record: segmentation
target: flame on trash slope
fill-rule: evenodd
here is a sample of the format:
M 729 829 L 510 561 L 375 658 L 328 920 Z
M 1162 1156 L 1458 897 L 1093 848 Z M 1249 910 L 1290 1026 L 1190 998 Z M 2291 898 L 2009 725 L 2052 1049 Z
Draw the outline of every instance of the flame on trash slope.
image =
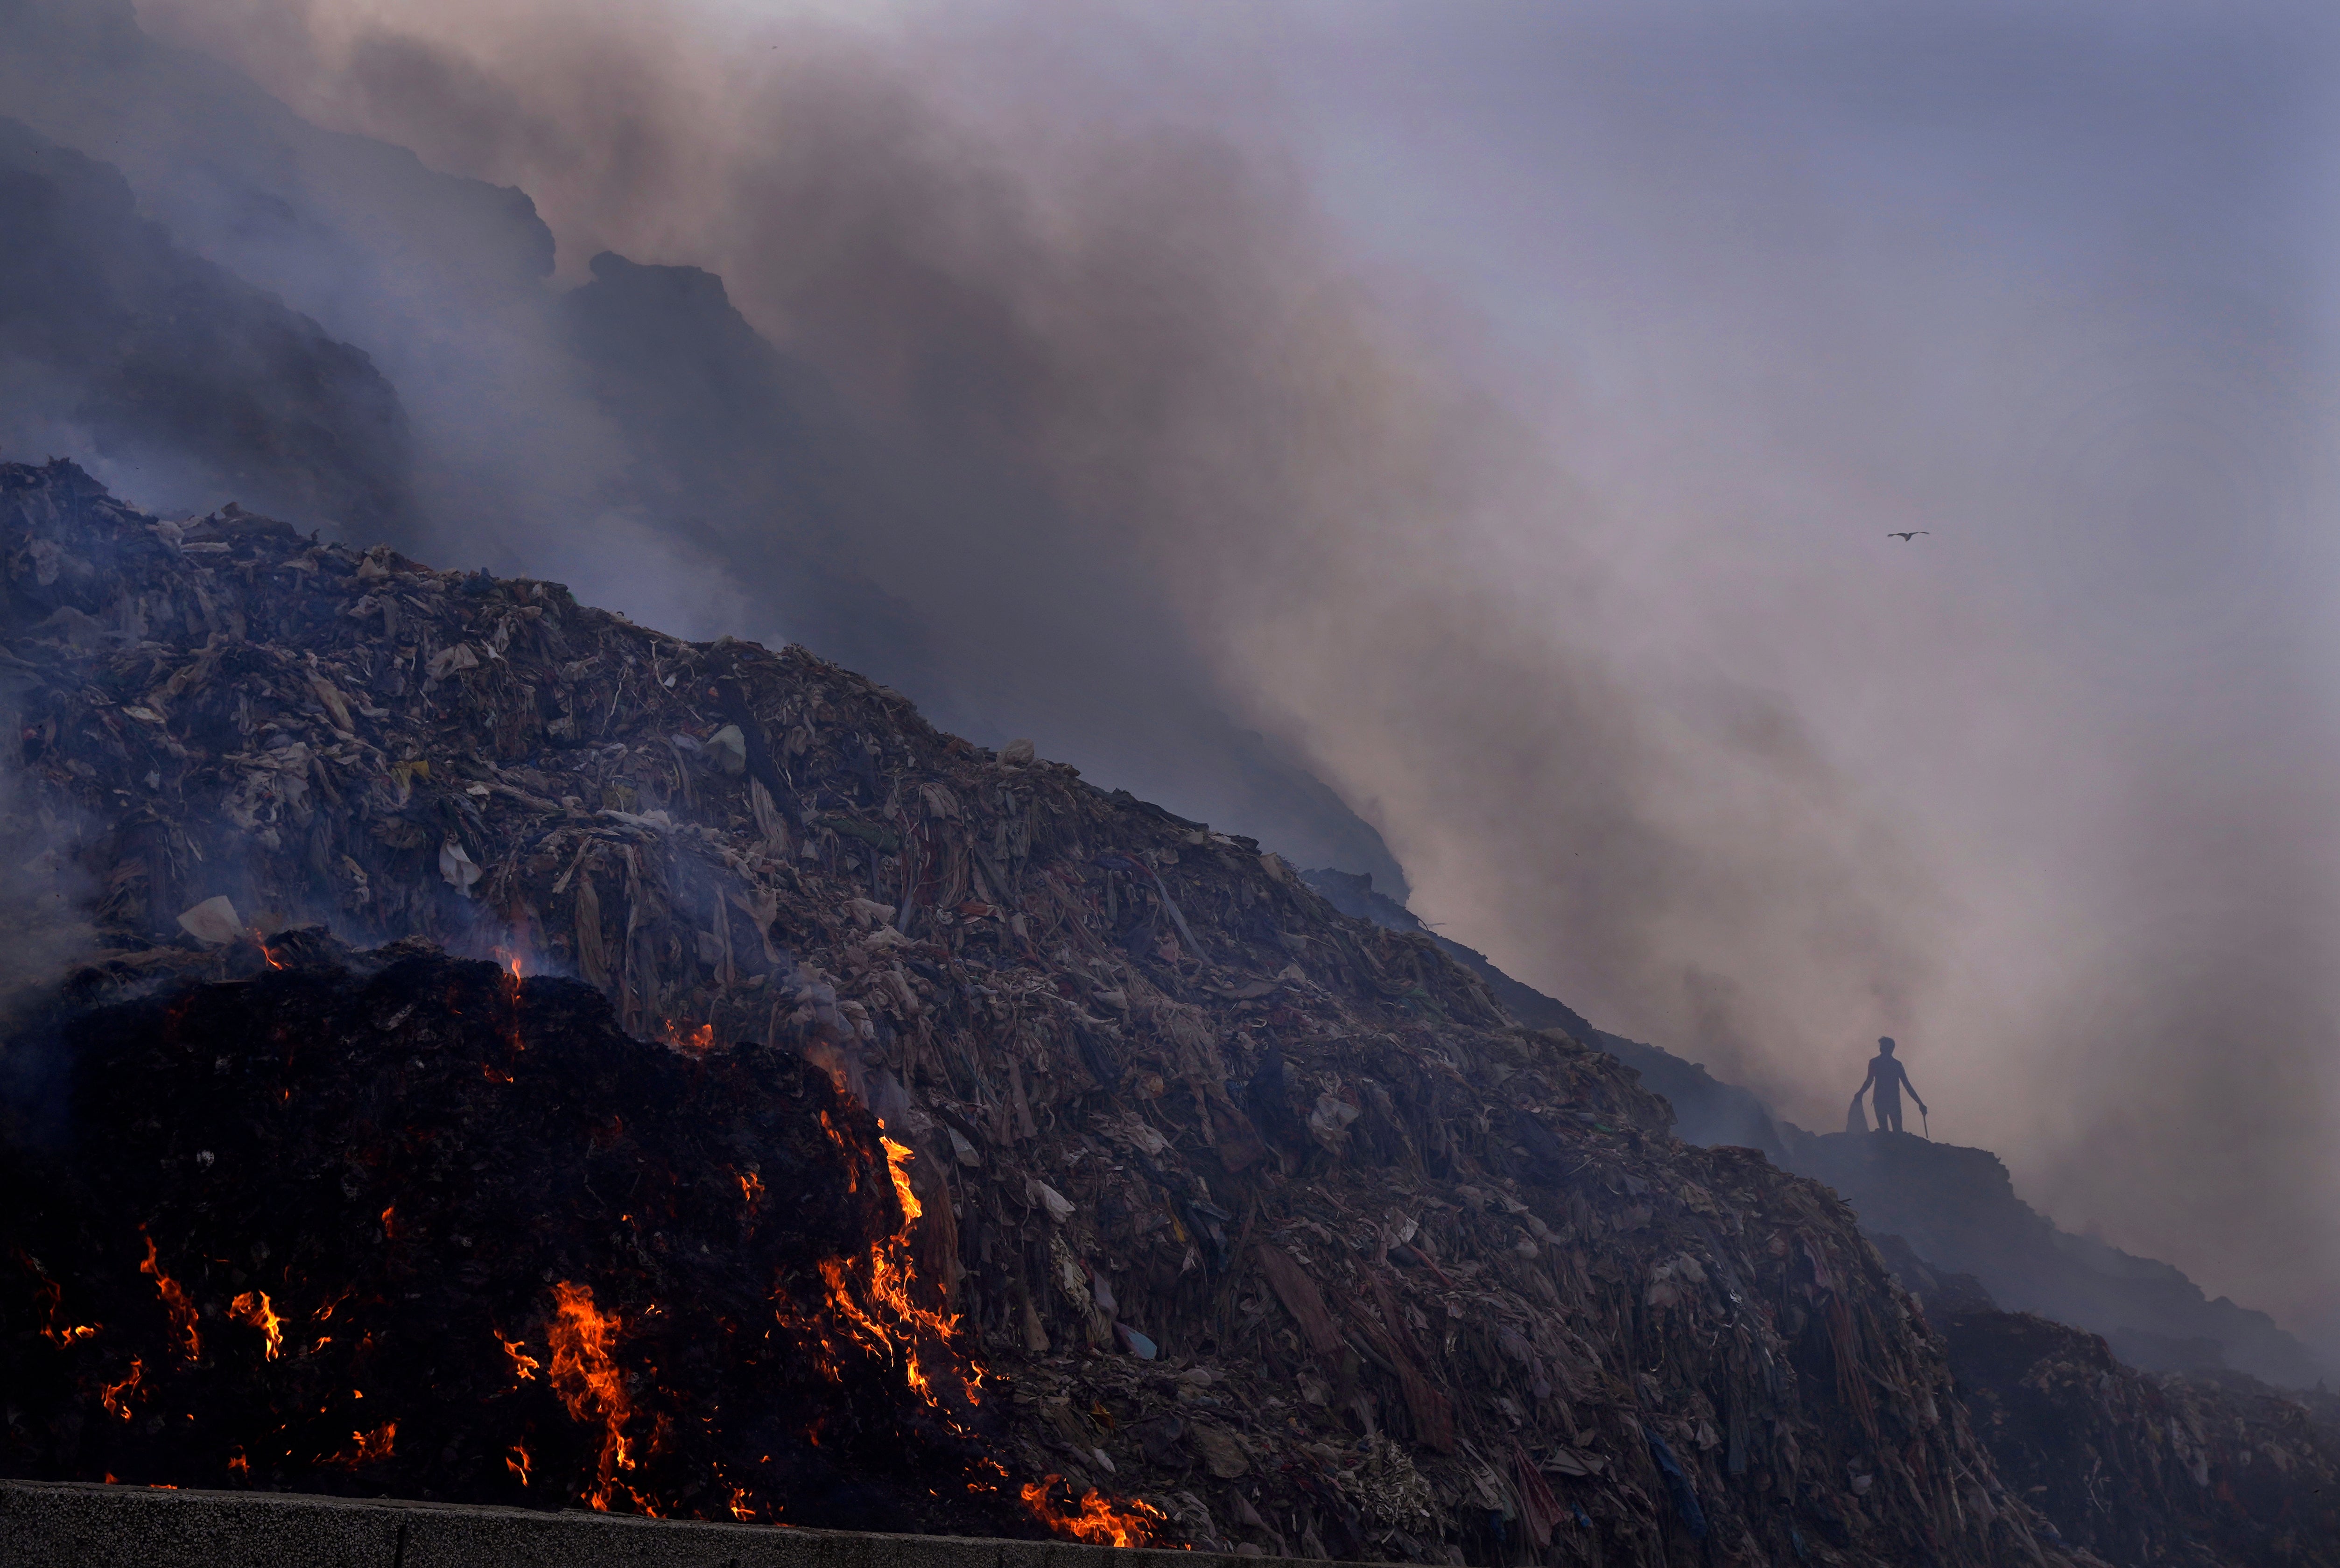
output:
M 699 1056 L 710 1051 L 714 1045 L 714 1027 L 711 1023 L 702 1024 L 691 1028 L 681 1027 L 671 1020 L 665 1020 L 663 1026 L 662 1041 L 669 1047 L 685 1055 Z
M 941 1405 L 928 1370 L 933 1356 L 921 1348 L 931 1343 L 943 1348 L 943 1361 L 957 1373 L 956 1359 L 949 1352 L 957 1331 L 957 1317 L 921 1305 L 915 1297 L 917 1284 L 912 1261 L 912 1237 L 923 1208 L 911 1186 L 907 1167 L 914 1154 L 907 1146 L 880 1135 L 887 1169 L 904 1219 L 899 1229 L 874 1245 L 864 1260 L 829 1259 L 819 1264 L 829 1305 L 850 1335 L 870 1353 L 901 1365 L 907 1385 L 929 1405 Z M 957 1376 L 959 1390 L 969 1405 L 979 1404 L 983 1368 L 970 1362 Z M 851 1146 L 823 1114 L 822 1123 L 840 1146 Z
M 281 1317 L 273 1311 L 266 1292 L 245 1292 L 233 1298 L 229 1310 L 229 1315 L 261 1330 L 265 1336 L 264 1359 L 274 1360 L 280 1355 L 283 1336 Z
M 540 1360 L 526 1353 L 526 1342 L 508 1339 L 499 1330 L 491 1330 L 511 1362 L 516 1382 L 531 1380 L 541 1368 Z
M 103 1386 L 101 1402 L 108 1412 L 125 1422 L 134 1418 L 130 1399 L 139 1392 L 143 1376 L 143 1361 L 134 1355 L 127 1377 L 119 1382 Z
M 19 1263 L 39 1279 L 35 1296 L 41 1304 L 44 1321 L 40 1333 L 60 1349 L 95 1336 L 103 1325 L 60 1325 L 59 1319 L 62 1313 L 62 1286 L 49 1277 L 35 1259 L 20 1248 L 15 1251 Z
M 350 1449 L 322 1457 L 318 1462 L 322 1464 L 353 1470 L 362 1465 L 389 1458 L 392 1455 L 397 1423 L 392 1422 L 371 1431 L 353 1431 L 351 1435 L 352 1445 Z
M 197 1312 L 182 1286 L 160 1269 L 155 1244 L 142 1225 L 140 1234 L 146 1243 L 147 1255 L 139 1270 L 154 1277 L 159 1293 L 169 1313 L 174 1331 L 184 1336 L 186 1359 L 192 1362 L 200 1359 L 201 1344 L 197 1327 Z
M 1121 1547 L 1144 1546 L 1151 1542 L 1153 1530 L 1165 1515 L 1139 1498 L 1119 1506 L 1091 1487 L 1076 1503 L 1059 1509 L 1047 1495 L 1062 1480 L 1053 1473 L 1037 1483 L 1026 1483 L 1021 1489 L 1022 1503 L 1034 1517 L 1059 1534 L 1090 1543 Z
M 618 1476 L 637 1467 L 633 1442 L 623 1430 L 635 1413 L 624 1374 L 610 1355 L 622 1323 L 617 1315 L 598 1309 L 590 1286 L 563 1280 L 554 1285 L 555 1315 L 548 1328 L 551 1359 L 547 1376 L 574 1421 L 601 1427 L 593 1483 L 582 1500 L 597 1511 L 607 1511 L 613 1492 L 621 1487 L 640 1512 L 655 1513 L 648 1502 Z

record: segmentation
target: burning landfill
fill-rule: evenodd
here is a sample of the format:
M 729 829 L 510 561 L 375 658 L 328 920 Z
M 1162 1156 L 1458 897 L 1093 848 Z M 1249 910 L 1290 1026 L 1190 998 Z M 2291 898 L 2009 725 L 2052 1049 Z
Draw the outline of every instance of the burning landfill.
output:
M 1961 1389 L 1948 1345 L 1830 1192 L 1741 1150 L 1690 1147 L 1621 1063 L 1555 1030 L 1526 1030 L 1426 940 L 1340 917 L 1272 853 L 1088 783 L 1016 743 L 995 754 L 933 730 L 901 697 L 795 649 L 682 642 L 577 603 L 557 584 L 440 572 L 235 511 L 179 523 L 133 512 L 70 465 L 0 468 L 7 688 L 22 741 L 4 849 L 38 881 L 9 918 L 49 929 L 75 898 L 90 910 L 85 947 L 14 999 L 0 1156 L 0 1466 L 15 1474 L 365 1494 L 768 1522 L 1173 1543 L 1280 1555 L 1462 1563 L 2057 1563 L 2125 1561 L 2334 1562 L 2333 1448 L 2304 1425 L 2280 1441 L 2115 1369 L 2087 1335 L 2023 1345 L 2006 1314 L 1963 1320 L 1998 1378 Z M 2089 1513 L 2147 1464 L 2197 1512 L 2249 1513 L 2230 1555 L 2182 1556 L 2160 1514 Z

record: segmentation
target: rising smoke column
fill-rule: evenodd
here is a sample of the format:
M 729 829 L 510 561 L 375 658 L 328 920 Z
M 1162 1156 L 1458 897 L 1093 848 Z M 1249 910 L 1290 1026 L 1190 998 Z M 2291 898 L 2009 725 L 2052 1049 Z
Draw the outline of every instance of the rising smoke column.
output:
M 1037 10 L 953 27 L 904 14 L 868 32 L 793 20 L 749 41 L 733 25 L 534 6 L 404 11 L 392 29 L 352 8 L 149 6 L 148 19 L 243 60 L 304 111 L 416 146 L 431 164 L 527 188 L 560 237 L 569 281 L 599 249 L 719 271 L 751 323 L 825 372 L 902 457 L 898 509 L 868 520 L 856 548 L 962 680 L 961 713 L 1061 714 L 1043 749 L 1173 766 L 1206 714 L 1231 707 L 1335 780 L 1386 834 L 1451 929 L 1609 1025 L 1704 1056 L 1826 1126 L 1841 1073 L 1881 1031 L 1928 1043 L 1912 1063 L 1935 1102 L 1963 1107 L 1956 1136 L 2004 1148 L 2056 1208 L 2305 1321 L 2335 1290 L 2316 1218 L 2334 1199 L 2316 1128 L 2329 1125 L 2329 800 L 2320 555 L 2298 529 L 2328 480 L 2303 461 L 2326 378 L 2287 150 L 2306 144 L 2315 33 L 2076 12 L 2061 23 L 1886 12 L 1849 31 L 1827 7 L 1761 38 L 1726 26 L 1384 25 L 1416 83 L 1496 101 L 1534 74 L 1559 157 L 1485 174 L 1497 189 L 1567 194 L 1540 245 L 1595 398 L 1473 398 L 1472 344 L 1376 305 L 1294 164 L 1173 70 L 1099 124 L 1096 104 L 1131 83 L 1131 36 Z M 707 583 L 733 545 L 629 517 L 582 541 L 573 559 L 670 548 Z M 1886 528 L 1929 527 L 1931 555 L 1879 556 Z

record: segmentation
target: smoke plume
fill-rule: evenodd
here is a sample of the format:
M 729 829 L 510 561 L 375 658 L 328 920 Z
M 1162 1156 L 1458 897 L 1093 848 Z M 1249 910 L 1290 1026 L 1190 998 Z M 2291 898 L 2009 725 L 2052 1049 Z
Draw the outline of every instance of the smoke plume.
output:
M 368 352 L 400 392 L 414 440 L 412 548 L 431 560 L 528 568 L 685 633 L 793 637 L 904 688 L 946 724 L 1041 749 L 1304 858 L 1411 877 L 1423 912 L 1609 1028 L 1680 1049 L 1829 1126 L 1878 1034 L 1894 1034 L 1946 1136 L 2001 1149 L 2044 1206 L 2340 1344 L 2332 1125 L 2333 754 L 2322 427 L 2331 379 L 2299 147 L 2331 145 L 2317 94 L 2329 42 L 2312 23 L 2074 9 L 2054 24 L 1989 7 L 1512 13 L 1383 6 L 1162 21 L 1066 7 L 749 18 L 722 6 L 147 0 L 152 45 L 79 44 L 82 74 L 13 84 L 36 130 L 116 161 L 173 234 Z

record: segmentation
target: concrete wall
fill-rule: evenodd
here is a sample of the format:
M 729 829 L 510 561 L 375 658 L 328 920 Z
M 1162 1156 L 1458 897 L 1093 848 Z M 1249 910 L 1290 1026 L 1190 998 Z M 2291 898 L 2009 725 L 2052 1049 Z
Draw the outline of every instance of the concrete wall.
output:
M 870 1534 L 623 1517 L 259 1493 L 220 1493 L 0 1480 L 0 1564 L 6 1568 L 1232 1568 L 1240 1559 L 1185 1552 L 1124 1550 L 1057 1543 Z

